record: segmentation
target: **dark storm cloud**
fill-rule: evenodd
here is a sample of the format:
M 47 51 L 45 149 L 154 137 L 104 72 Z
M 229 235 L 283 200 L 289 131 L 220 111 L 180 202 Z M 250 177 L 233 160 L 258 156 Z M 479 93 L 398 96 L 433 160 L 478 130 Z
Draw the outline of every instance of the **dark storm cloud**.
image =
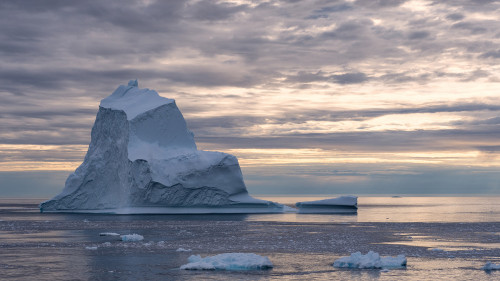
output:
M 500 105 L 496 105 L 477 103 L 471 103 L 467 104 L 443 105 L 429 105 L 420 107 L 404 108 L 371 109 L 346 111 L 340 110 L 324 110 L 320 109 L 312 110 L 289 110 L 281 112 L 279 116 L 246 117 L 242 116 L 209 117 L 199 118 L 188 118 L 187 120 L 190 126 L 193 130 L 205 128 L 207 132 L 212 128 L 218 127 L 221 128 L 242 128 L 254 125 L 269 124 L 285 124 L 289 123 L 302 124 L 311 121 L 329 121 L 333 122 L 350 121 L 366 121 L 371 119 L 388 115 L 400 115 L 422 113 L 456 113 L 479 112 L 483 111 L 495 112 L 500 111 Z M 499 118 L 493 118 L 489 119 L 472 121 L 469 125 L 491 124 L 496 125 Z
M 368 80 L 368 77 L 363 73 L 357 72 L 359 73 L 348 73 L 337 75 L 332 75 L 331 77 L 336 83 L 341 84 L 355 84 L 364 82 Z
M 495 50 L 489 51 L 484 53 L 479 56 L 481 58 L 493 58 L 495 59 L 500 58 L 500 48 L 499 50 Z
M 452 28 L 457 29 L 467 30 L 468 31 L 472 34 L 481 34 L 486 32 L 487 30 L 487 28 L 478 25 L 470 22 L 460 22 L 455 24 L 454 25 L 453 23 Z
M 226 3 L 218 3 L 211 1 L 199 1 L 190 7 L 191 12 L 194 18 L 200 20 L 205 21 L 219 21 L 228 19 L 235 14 L 245 10 L 248 8 L 248 5 L 237 5 Z
M 396 7 L 408 1 L 406 0 L 356 0 L 354 5 L 364 6 L 372 8 L 379 8 Z
M 328 75 L 320 71 L 314 73 L 310 73 L 302 71 L 295 75 L 291 75 L 287 76 L 286 82 L 295 83 L 300 83 L 323 82 L 328 81 L 339 84 L 355 84 L 362 83 L 368 81 L 369 77 L 366 76 L 366 74 L 358 72 L 337 74 Z
M 224 143 L 226 149 L 251 148 L 268 149 L 287 148 L 291 149 L 304 148 L 318 148 L 328 150 L 357 151 L 374 152 L 394 152 L 399 151 L 403 152 L 414 151 L 448 151 L 452 150 L 465 151 L 477 148 L 477 139 L 487 142 L 493 142 L 500 137 L 500 131 L 482 130 L 443 130 L 423 131 L 394 131 L 372 132 L 329 133 L 321 134 L 286 134 L 278 136 L 268 137 L 243 137 L 231 136 L 227 137 L 209 136 L 196 136 L 197 142 L 213 146 L 220 147 L 216 144 Z
M 346 40 L 356 40 L 362 38 L 367 31 L 366 27 L 373 23 L 369 20 L 363 20 L 365 21 L 357 20 L 352 20 L 343 23 L 331 31 L 324 32 L 321 36 L 322 39 Z
M 430 33 L 427 31 L 412 31 L 408 36 L 409 39 L 412 40 L 417 40 L 426 38 L 430 36 Z
M 454 21 L 458 21 L 463 19 L 466 17 L 463 14 L 459 13 L 451 13 L 453 14 L 449 14 L 445 17 L 448 19 Z
M 319 8 L 321 9 L 314 10 L 312 15 L 309 16 L 305 19 L 311 19 L 328 18 L 331 13 L 335 13 L 347 11 L 352 9 L 354 8 L 350 5 L 346 3 L 342 3 L 340 4 L 335 5 Z

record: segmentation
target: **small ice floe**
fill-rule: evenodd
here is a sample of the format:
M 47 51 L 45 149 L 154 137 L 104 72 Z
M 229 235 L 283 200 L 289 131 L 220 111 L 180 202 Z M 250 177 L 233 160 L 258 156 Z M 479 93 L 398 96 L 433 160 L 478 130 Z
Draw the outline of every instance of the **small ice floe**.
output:
M 96 250 L 99 248 L 96 246 L 88 246 L 84 248 L 87 250 Z
M 129 242 L 134 242 L 143 240 L 145 238 L 141 235 L 137 234 L 129 234 L 125 235 L 122 235 L 120 236 L 122 241 Z
M 352 253 L 349 257 L 342 257 L 334 261 L 333 267 L 344 268 L 374 269 L 402 268 L 406 267 L 407 261 L 406 257 L 403 255 L 399 255 L 396 257 L 387 256 L 389 257 L 381 257 L 377 252 L 369 251 L 366 255 L 362 255 L 361 252 Z
M 500 270 L 500 264 L 496 264 L 489 262 L 488 262 L 481 268 L 486 271 L 495 270 Z
M 90 221 L 88 219 L 84 219 L 83 222 L 88 223 Z
M 99 236 L 120 236 L 120 234 L 111 232 L 102 232 L 104 233 L 99 233 Z
M 103 245 L 101 246 L 107 247 L 111 247 L 112 244 L 109 242 L 105 242 L 101 244 Z
M 430 250 L 430 251 L 437 252 L 445 252 L 445 250 L 438 248 L 433 248 L 431 249 Z
M 299 213 L 357 213 L 357 196 L 342 196 L 340 197 L 327 199 L 314 201 L 298 202 L 297 201 L 296 206 L 299 210 Z
M 268 257 L 266 257 L 251 253 L 225 253 L 212 256 L 208 256 L 203 258 L 199 255 L 191 255 L 188 259 L 189 263 L 181 266 L 180 269 L 187 270 L 253 270 L 268 269 L 274 267 Z
M 179 248 L 175 251 L 178 252 L 190 252 L 193 250 L 189 249 Z

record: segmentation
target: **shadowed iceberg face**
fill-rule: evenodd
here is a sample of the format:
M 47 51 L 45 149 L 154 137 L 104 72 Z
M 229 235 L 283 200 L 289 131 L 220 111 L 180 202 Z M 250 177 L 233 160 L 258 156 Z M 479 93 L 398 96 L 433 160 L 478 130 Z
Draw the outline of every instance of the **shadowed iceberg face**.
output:
M 197 150 L 193 135 L 187 128 L 186 123 L 174 100 L 161 97 L 155 91 L 137 88 L 137 81 L 131 81 L 128 86 L 121 86 L 108 97 L 102 100 L 91 135 L 91 142 L 83 163 L 68 177 L 64 190 L 54 198 L 39 205 L 42 212 L 91 212 L 128 213 L 237 212 L 274 212 L 281 212 L 284 206 L 272 202 L 256 199 L 248 195 L 237 159 L 233 156 L 225 153 L 202 151 Z

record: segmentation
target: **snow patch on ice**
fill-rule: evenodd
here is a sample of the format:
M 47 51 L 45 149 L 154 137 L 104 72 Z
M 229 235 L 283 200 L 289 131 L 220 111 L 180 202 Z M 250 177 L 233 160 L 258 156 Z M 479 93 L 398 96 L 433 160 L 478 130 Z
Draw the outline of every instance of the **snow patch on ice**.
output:
M 403 255 L 399 255 L 396 257 L 386 256 L 388 257 L 381 257 L 377 252 L 369 251 L 366 255 L 362 255 L 361 252 L 352 253 L 349 257 L 342 257 L 334 261 L 333 266 L 339 268 L 350 268 L 371 269 L 394 268 L 401 268 L 405 267 L 407 263 L 407 258 Z
M 128 234 L 126 235 L 122 235 L 120 236 L 122 241 L 127 242 L 134 242 L 143 240 L 145 238 L 141 235 L 137 234 Z
M 188 264 L 181 266 L 181 269 L 186 270 L 251 270 L 268 269 L 274 267 L 270 260 L 266 257 L 251 253 L 225 253 L 212 256 L 208 256 L 203 258 L 199 255 L 193 255 L 188 258 Z
M 496 264 L 489 262 L 488 262 L 481 268 L 486 271 L 495 270 L 500 270 L 500 264 Z

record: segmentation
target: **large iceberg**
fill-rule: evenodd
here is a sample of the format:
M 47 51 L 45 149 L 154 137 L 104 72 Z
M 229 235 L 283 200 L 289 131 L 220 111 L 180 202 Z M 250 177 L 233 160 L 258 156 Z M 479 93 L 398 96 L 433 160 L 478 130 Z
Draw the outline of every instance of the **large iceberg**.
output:
M 247 192 L 237 158 L 229 154 L 218 152 L 197 150 L 192 132 L 187 129 L 186 123 L 174 100 L 159 96 L 156 91 L 138 88 L 137 80 L 131 80 L 127 86 L 121 85 L 112 94 L 101 101 L 95 122 L 91 134 L 91 142 L 83 162 L 67 179 L 63 191 L 52 199 L 40 204 L 40 211 L 45 212 L 78 212 L 126 214 L 137 213 L 258 213 L 283 212 L 283 205 L 253 198 Z

